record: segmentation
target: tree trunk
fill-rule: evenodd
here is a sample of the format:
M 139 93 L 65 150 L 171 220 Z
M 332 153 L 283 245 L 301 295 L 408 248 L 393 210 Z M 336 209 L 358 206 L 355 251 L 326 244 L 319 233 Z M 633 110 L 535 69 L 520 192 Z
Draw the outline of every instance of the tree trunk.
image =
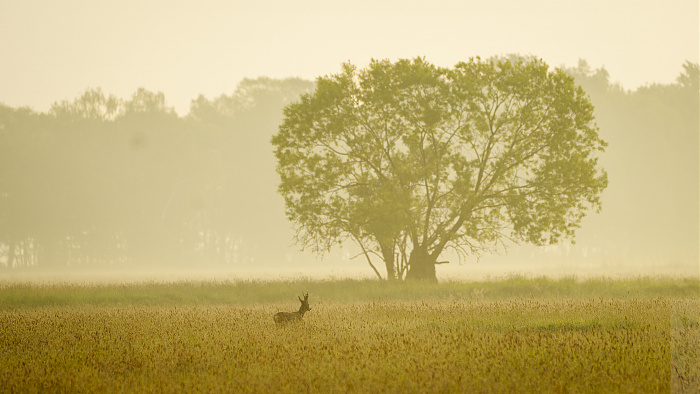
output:
M 15 254 L 15 240 L 14 236 L 10 233 L 9 242 L 8 253 L 7 264 L 7 268 L 14 268 Z
M 431 256 L 424 247 L 418 247 L 412 249 L 409 259 L 409 270 L 406 276 L 406 280 L 420 280 L 433 282 L 437 282 L 435 265 L 436 257 Z
M 395 270 L 394 255 L 393 240 L 392 242 L 392 248 L 383 243 L 380 244 L 382 255 L 386 266 L 387 274 L 387 281 L 393 281 L 397 279 Z

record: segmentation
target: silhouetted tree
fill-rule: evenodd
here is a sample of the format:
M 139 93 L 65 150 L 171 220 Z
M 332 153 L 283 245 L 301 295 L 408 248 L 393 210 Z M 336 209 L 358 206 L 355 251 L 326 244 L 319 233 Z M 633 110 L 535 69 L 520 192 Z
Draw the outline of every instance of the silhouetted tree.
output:
M 635 261 L 653 262 L 658 266 L 665 263 L 697 265 L 698 251 L 698 142 L 700 113 L 697 64 L 686 62 L 676 84 L 650 84 L 629 92 L 611 80 L 604 68 L 593 70 L 585 61 L 581 61 L 578 67 L 567 70 L 588 93 L 596 109 L 596 116 L 601 135 L 610 145 L 601 161 L 609 175 L 611 183 L 604 195 L 605 212 L 599 220 L 594 220 L 587 224 L 589 239 L 579 238 L 579 244 L 585 243 L 602 251 L 598 258 L 628 259 Z
M 284 202 L 275 188 L 279 181 L 269 140 L 283 120 L 283 108 L 313 89 L 315 83 L 298 79 L 277 80 L 262 78 L 243 81 L 233 93 L 208 100 L 203 95 L 193 101 L 189 116 L 179 118 L 167 104 L 163 94 L 141 89 L 124 101 L 90 88 L 74 99 L 54 104 L 48 114 L 0 105 L 0 265 L 14 266 L 162 264 L 194 264 L 278 261 L 285 258 L 291 234 L 284 216 Z M 474 198 L 480 167 L 471 144 L 480 149 L 488 145 L 489 118 L 484 109 L 506 90 L 513 98 L 510 111 L 521 117 L 502 125 L 502 139 L 512 135 L 514 124 L 529 122 L 522 99 L 527 85 L 543 92 L 536 102 L 551 103 L 557 90 L 567 91 L 571 81 L 513 56 L 509 68 L 499 63 L 472 62 L 450 71 L 426 65 L 383 65 L 351 74 L 366 85 L 344 85 L 365 105 L 351 113 L 334 112 L 330 102 L 348 103 L 339 85 L 344 75 L 322 78 L 318 91 L 289 108 L 324 109 L 326 118 L 299 110 L 299 119 L 336 119 L 333 125 L 365 123 L 395 140 L 394 145 L 373 143 L 366 130 L 353 141 L 356 183 L 347 193 L 353 203 L 334 200 L 355 223 L 337 238 L 317 238 L 323 246 L 358 235 L 369 256 L 387 256 L 389 277 L 404 277 L 415 243 L 404 225 L 420 223 L 416 246 L 432 236 L 443 237 L 450 228 L 440 222 L 459 212 L 459 199 Z M 652 84 L 629 92 L 613 82 L 605 69 L 593 69 L 584 62 L 568 71 L 591 98 L 601 136 L 611 144 L 599 161 L 612 179 L 603 196 L 605 213 L 587 220 L 585 231 L 577 233 L 578 245 L 587 243 L 611 252 L 675 262 L 697 262 L 698 249 L 698 65 L 686 61 L 675 84 Z M 530 229 L 514 235 L 515 223 L 506 221 L 526 213 L 496 206 L 510 201 L 492 196 L 491 207 L 475 206 L 472 216 L 458 232 L 462 239 L 446 244 L 445 250 L 462 246 L 464 254 L 492 248 L 500 235 L 527 240 Z M 347 176 L 346 167 L 317 148 L 304 164 L 319 159 L 318 176 L 299 177 L 299 188 L 311 188 L 330 176 Z M 497 172 L 497 156 L 505 158 L 506 147 L 495 144 L 481 184 Z M 446 142 L 460 120 L 467 128 Z M 540 217 L 531 213 L 543 230 L 549 216 Z M 310 124 L 317 131 L 330 127 L 319 122 Z M 510 180 L 496 180 L 494 186 L 508 187 Z M 371 150 L 376 147 L 391 147 L 387 154 Z M 368 165 L 380 165 L 382 179 Z M 529 117 L 542 116 L 534 109 Z M 574 86 L 570 94 L 580 97 Z
M 36 262 L 36 247 L 43 215 L 47 214 L 46 200 L 50 198 L 44 185 L 41 181 L 43 174 L 41 163 L 50 151 L 47 147 L 51 145 L 46 128 L 46 118 L 26 108 L 14 109 L 0 104 L 0 244 L 8 267 L 32 265 Z
M 275 161 L 269 141 L 277 129 L 282 117 L 282 110 L 286 104 L 298 99 L 301 94 L 311 91 L 314 82 L 293 78 L 280 80 L 267 78 L 244 79 L 232 94 L 220 96 L 210 101 L 201 96 L 192 102 L 190 114 L 202 127 L 209 127 L 221 134 L 217 144 L 225 179 L 221 192 L 226 203 L 216 220 L 237 242 L 237 254 L 249 261 L 283 261 L 288 250 L 290 234 L 289 225 L 284 216 L 283 203 L 276 191 L 277 178 L 274 165 Z
M 100 87 L 95 89 L 88 89 L 78 98 L 71 102 L 65 100 L 58 103 L 54 103 L 50 109 L 50 113 L 62 119 L 80 119 L 101 120 L 101 121 L 114 119 L 121 111 L 122 103 L 115 95 L 105 96 Z

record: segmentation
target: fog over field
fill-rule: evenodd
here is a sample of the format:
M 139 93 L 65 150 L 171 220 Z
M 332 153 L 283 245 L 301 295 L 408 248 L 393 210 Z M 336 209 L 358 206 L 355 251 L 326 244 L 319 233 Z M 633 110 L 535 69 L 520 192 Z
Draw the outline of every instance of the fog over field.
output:
M 496 1 L 477 4 L 460 1 L 407 2 L 359 1 L 350 3 L 246 1 L 220 2 L 124 1 L 108 5 L 89 1 L 27 1 L 0 5 L 0 46 L 4 55 L 0 70 L 0 282 L 73 281 L 99 282 L 196 279 L 377 278 L 358 245 L 349 238 L 322 257 L 294 243 L 295 229 L 287 217 L 271 138 L 280 132 L 285 108 L 316 89 L 318 77 L 342 73 L 345 61 L 363 70 L 374 60 L 422 59 L 438 67 L 450 68 L 473 59 L 541 59 L 553 71 L 559 67 L 584 89 L 592 105 L 599 136 L 608 144 L 597 163 L 607 174 L 608 183 L 600 195 L 601 211 L 588 210 L 572 240 L 543 246 L 502 242 L 489 253 L 458 255 L 447 251 L 438 257 L 437 280 L 479 280 L 513 274 L 581 277 L 700 276 L 700 197 L 699 8 L 697 0 L 647 1 Z M 379 255 L 371 256 L 380 276 L 387 277 Z

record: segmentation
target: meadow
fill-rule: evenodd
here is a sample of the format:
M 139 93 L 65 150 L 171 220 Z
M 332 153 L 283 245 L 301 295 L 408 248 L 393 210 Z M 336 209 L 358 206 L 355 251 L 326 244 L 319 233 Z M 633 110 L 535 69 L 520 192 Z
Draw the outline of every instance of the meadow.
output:
M 193 392 L 197 391 L 258 392 L 699 392 L 700 384 L 700 282 L 696 279 L 663 278 L 613 279 L 527 278 L 518 276 L 480 282 L 412 283 L 383 283 L 372 280 L 294 280 L 279 282 L 241 281 L 110 284 L 21 284 L 0 282 L 0 392 Z M 276 326 L 271 318 L 276 311 L 295 311 L 299 306 L 296 296 L 308 290 L 311 309 L 301 323 Z

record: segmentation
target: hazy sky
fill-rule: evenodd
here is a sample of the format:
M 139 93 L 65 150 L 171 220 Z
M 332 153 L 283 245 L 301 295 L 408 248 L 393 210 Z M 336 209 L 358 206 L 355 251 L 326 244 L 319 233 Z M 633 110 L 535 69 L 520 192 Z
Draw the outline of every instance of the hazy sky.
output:
M 395 58 L 423 56 L 437 65 L 448 66 L 470 57 L 515 53 L 536 55 L 552 65 L 575 66 L 580 57 L 596 68 L 604 66 L 614 79 L 630 90 L 649 82 L 669 83 L 676 79 L 685 60 L 699 62 L 699 0 L 566 0 L 394 1 L 372 0 L 332 1 L 257 0 L 247 1 L 132 1 L 0 0 L 0 102 L 13 106 L 30 106 L 39 111 L 47 110 L 52 102 L 75 98 L 88 87 L 102 87 L 104 91 L 127 99 L 140 86 L 165 93 L 166 99 L 181 114 L 188 112 L 190 100 L 201 94 L 211 97 L 232 92 L 242 78 L 263 76 L 311 78 L 340 71 L 340 63 L 348 60 L 363 67 L 372 58 Z

